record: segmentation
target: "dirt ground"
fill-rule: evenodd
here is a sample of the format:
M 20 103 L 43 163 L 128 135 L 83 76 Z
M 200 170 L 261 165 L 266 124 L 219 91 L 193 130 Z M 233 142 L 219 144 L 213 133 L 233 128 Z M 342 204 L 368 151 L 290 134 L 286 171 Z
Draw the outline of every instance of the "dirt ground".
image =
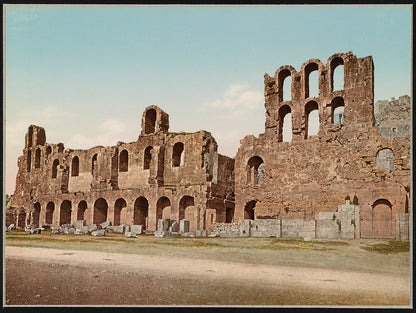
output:
M 62 237 L 43 244 L 40 240 L 19 240 L 6 237 L 6 279 L 5 305 L 228 305 L 394 305 L 409 306 L 411 290 L 410 253 L 406 252 L 385 255 L 363 250 L 360 246 L 373 242 L 356 240 L 346 243 L 298 243 L 282 242 L 270 239 L 253 239 L 245 240 L 218 238 L 195 239 L 190 240 L 142 237 L 128 241 L 113 242 L 112 249 L 102 249 L 102 243 L 110 244 L 103 239 L 85 249 L 88 245 Z

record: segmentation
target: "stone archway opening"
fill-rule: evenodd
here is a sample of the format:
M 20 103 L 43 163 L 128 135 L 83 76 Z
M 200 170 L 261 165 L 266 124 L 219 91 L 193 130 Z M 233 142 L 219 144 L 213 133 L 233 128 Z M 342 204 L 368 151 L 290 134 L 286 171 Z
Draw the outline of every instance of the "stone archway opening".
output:
M 148 201 L 145 197 L 140 197 L 135 200 L 134 205 L 134 218 L 133 216 L 134 225 L 143 225 L 143 229 L 147 229 L 148 223 L 148 210 L 149 206 Z
M 36 225 L 38 228 L 40 225 L 40 216 L 41 206 L 39 202 L 36 202 L 34 205 L 34 209 L 32 213 L 32 224 Z
M 161 197 L 157 202 L 156 213 L 156 223 L 157 223 L 159 219 L 164 219 L 171 218 L 171 203 L 169 198 L 165 197 Z
M 45 220 L 46 224 L 51 225 L 53 224 L 53 216 L 55 208 L 55 206 L 53 202 L 49 202 L 46 207 L 46 213 Z
M 72 212 L 71 206 L 71 202 L 68 200 L 64 200 L 61 205 L 60 210 L 60 220 L 59 225 L 70 224 L 71 222 L 71 210 Z
M 100 198 L 95 201 L 94 206 L 93 224 L 99 224 L 103 223 L 107 221 L 108 205 L 107 201 L 105 199 L 101 198 Z
M 244 219 L 254 220 L 255 218 L 255 208 L 257 201 L 255 200 L 251 200 L 245 205 L 244 212 Z
M 192 233 L 193 232 L 197 230 L 198 211 L 196 205 L 195 207 L 194 197 L 188 196 L 183 196 L 180 201 L 179 204 L 179 220 L 183 220 L 184 219 L 189 221 L 189 229 Z
M 114 226 L 118 226 L 122 224 L 129 224 L 129 222 L 127 219 L 127 208 L 126 210 L 127 205 L 126 201 L 122 198 L 120 198 L 116 200 L 114 207 Z

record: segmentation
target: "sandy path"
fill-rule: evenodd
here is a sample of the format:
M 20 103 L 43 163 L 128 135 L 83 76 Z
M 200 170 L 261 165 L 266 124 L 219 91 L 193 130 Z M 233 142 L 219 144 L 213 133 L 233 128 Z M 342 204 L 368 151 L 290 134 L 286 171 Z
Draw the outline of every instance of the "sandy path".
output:
M 131 271 L 143 272 L 184 278 L 223 281 L 234 281 L 240 284 L 248 283 L 261 285 L 263 287 L 282 285 L 293 287 L 312 288 L 316 290 L 337 290 L 341 292 L 374 292 L 380 295 L 385 294 L 390 296 L 397 295 L 410 295 L 410 277 L 376 274 L 378 273 L 361 273 L 348 271 L 282 266 L 261 265 L 207 260 L 190 260 L 185 258 L 113 253 L 108 253 L 88 251 L 68 251 L 55 249 L 35 248 L 29 248 L 5 246 L 5 258 L 19 258 L 42 262 L 71 264 L 76 265 L 101 265 L 127 269 Z

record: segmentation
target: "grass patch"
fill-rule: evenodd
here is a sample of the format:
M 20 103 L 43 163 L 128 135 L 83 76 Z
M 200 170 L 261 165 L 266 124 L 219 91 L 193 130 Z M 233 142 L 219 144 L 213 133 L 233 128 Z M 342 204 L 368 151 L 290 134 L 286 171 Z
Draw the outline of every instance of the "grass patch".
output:
M 403 242 L 394 240 L 390 240 L 387 244 L 383 243 L 384 244 L 377 244 L 364 246 L 360 246 L 360 248 L 370 252 L 373 252 L 383 254 L 388 254 L 404 252 L 409 252 L 410 250 L 410 242 Z

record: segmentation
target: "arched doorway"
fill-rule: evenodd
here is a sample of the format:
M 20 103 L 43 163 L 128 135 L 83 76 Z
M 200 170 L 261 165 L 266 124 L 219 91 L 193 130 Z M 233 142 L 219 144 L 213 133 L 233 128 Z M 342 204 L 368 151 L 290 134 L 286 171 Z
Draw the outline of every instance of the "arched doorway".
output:
M 87 202 L 83 200 L 78 204 L 77 219 L 78 220 L 85 220 L 85 212 L 87 209 Z
M 194 197 L 188 196 L 183 196 L 180 201 L 179 204 L 179 220 L 180 220 L 184 219 L 189 221 L 189 229 L 192 233 L 193 232 L 197 230 L 197 225 L 198 215 L 197 208 L 195 205 L 194 201 Z
M 55 208 L 55 206 L 53 202 L 49 202 L 46 207 L 46 213 L 45 220 L 46 224 L 51 225 L 53 224 L 53 216 Z
M 106 222 L 107 220 L 108 205 L 106 200 L 102 198 L 100 198 L 95 201 L 94 206 L 93 224 L 100 224 Z
M 371 210 L 371 215 L 368 215 L 368 219 L 360 221 L 361 229 L 361 237 L 364 238 L 395 238 L 395 226 L 393 222 L 392 209 L 392 205 L 389 200 L 383 199 L 377 199 L 373 204 Z
M 60 212 L 60 221 L 59 225 L 70 224 L 71 222 L 71 202 L 68 200 L 64 200 L 61 205 Z
M 40 216 L 41 206 L 39 202 L 36 202 L 34 205 L 34 209 L 32 213 L 32 223 L 38 227 L 40 226 L 39 224 L 40 220 Z
M 147 199 L 143 197 L 140 197 L 135 200 L 134 205 L 134 216 L 133 221 L 134 219 L 134 225 L 143 225 L 143 229 L 147 229 L 148 223 L 147 219 L 148 217 L 148 209 L 149 205 Z
M 171 203 L 169 198 L 165 197 L 160 197 L 157 203 L 156 210 L 156 223 L 157 223 L 159 219 L 164 219 L 171 218 Z
M 255 206 L 257 201 L 253 200 L 251 201 L 250 201 L 245 205 L 244 214 L 244 219 L 248 219 L 253 220 L 255 219 Z
M 124 209 L 127 207 L 127 203 L 126 202 L 123 198 L 120 198 L 116 200 L 114 207 L 114 226 L 118 226 L 121 224 L 128 224 L 127 216 L 126 215 L 127 209 Z

